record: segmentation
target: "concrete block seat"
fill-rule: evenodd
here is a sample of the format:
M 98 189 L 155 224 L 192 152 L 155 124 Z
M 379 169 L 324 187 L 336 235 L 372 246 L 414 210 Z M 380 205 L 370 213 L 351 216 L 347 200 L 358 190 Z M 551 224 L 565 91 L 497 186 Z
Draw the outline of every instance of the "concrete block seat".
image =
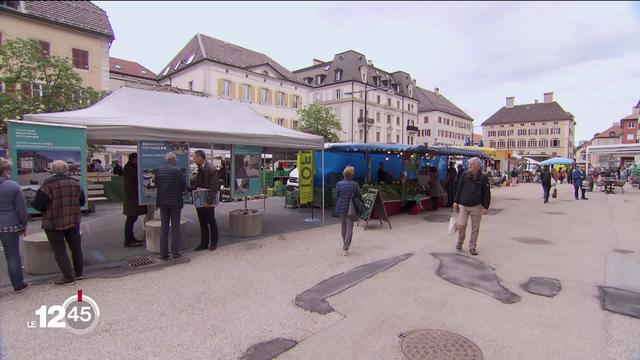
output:
M 145 223 L 146 250 L 152 253 L 160 253 L 160 244 L 161 222 L 160 220 L 152 220 Z M 187 241 L 187 220 L 181 218 L 180 223 L 180 249 L 184 250 L 196 245 Z M 168 247 L 170 253 L 171 247 L 172 232 L 170 227 L 168 236 L 169 242 Z M 196 239 L 199 245 L 200 240 Z
M 20 243 L 20 252 L 24 269 L 25 272 L 36 275 L 49 274 L 59 272 L 61 272 L 56 262 L 53 250 L 44 232 L 38 232 L 22 237 Z M 67 254 L 71 260 L 71 253 L 67 246 Z

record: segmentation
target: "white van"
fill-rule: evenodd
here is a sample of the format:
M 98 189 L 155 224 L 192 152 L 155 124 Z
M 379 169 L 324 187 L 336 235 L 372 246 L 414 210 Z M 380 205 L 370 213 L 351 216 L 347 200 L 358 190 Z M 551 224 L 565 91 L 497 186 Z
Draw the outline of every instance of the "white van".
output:
M 293 191 L 298 189 L 298 168 L 294 168 L 290 173 L 287 181 L 286 188 L 289 191 Z

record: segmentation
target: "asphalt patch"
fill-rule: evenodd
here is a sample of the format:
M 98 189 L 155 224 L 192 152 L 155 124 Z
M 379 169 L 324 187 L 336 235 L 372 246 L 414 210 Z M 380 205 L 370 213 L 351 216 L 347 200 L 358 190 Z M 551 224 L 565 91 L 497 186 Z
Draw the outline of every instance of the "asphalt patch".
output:
M 496 215 L 502 212 L 505 209 L 499 208 L 491 208 L 489 209 L 488 210 L 487 215 Z
M 611 287 L 598 287 L 600 291 L 599 299 L 603 308 L 604 309 L 615 313 L 640 319 L 640 293 Z
M 296 341 L 289 339 L 281 338 L 278 338 L 265 342 L 253 345 L 248 349 L 242 357 L 241 360 L 271 360 L 294 347 L 298 344 Z
M 521 288 L 526 291 L 533 294 L 552 298 L 556 296 L 561 290 L 561 284 L 559 280 L 551 278 L 541 277 L 532 277 L 526 283 L 521 284 Z
M 614 249 L 613 251 L 617 253 L 624 254 L 629 254 L 634 253 L 634 251 L 625 249 Z
M 373 276 L 390 268 L 414 255 L 411 253 L 401 255 L 358 266 L 348 271 L 334 276 L 323 281 L 297 295 L 295 299 L 295 304 L 300 307 L 306 310 L 324 315 L 334 310 L 326 300 L 327 298 L 342 292 L 355 285 Z
M 431 253 L 431 255 L 440 260 L 440 264 L 437 270 L 437 275 L 446 280 L 454 284 L 474 290 L 493 297 L 505 304 L 512 304 L 520 301 L 521 297 L 517 294 L 511 291 L 502 285 L 494 270 L 480 261 L 463 255 L 452 253 Z

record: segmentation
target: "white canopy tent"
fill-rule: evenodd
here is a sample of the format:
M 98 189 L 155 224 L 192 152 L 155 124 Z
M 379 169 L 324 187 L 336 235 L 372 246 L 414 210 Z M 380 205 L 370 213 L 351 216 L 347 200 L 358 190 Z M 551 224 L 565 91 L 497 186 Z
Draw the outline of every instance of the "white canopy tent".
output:
M 266 153 L 279 149 L 302 149 L 322 151 L 322 169 L 324 169 L 324 141 L 323 137 L 300 132 L 277 125 L 268 120 L 245 103 L 220 100 L 194 96 L 159 92 L 123 87 L 88 108 L 79 110 L 55 113 L 28 114 L 23 117 L 25 121 L 54 124 L 85 126 L 87 142 L 95 144 L 116 145 L 133 145 L 143 140 L 186 142 L 195 147 L 229 149 L 231 145 L 252 145 L 264 147 Z M 322 178 L 322 204 L 324 209 L 324 172 Z M 324 223 L 324 210 L 321 217 Z
M 593 154 L 625 155 L 628 156 L 640 156 L 640 144 L 636 143 L 632 144 L 627 144 L 605 145 L 594 145 L 586 147 L 586 153 L 587 165 L 590 165 L 590 155 Z
M 254 145 L 270 148 L 293 149 L 323 149 L 324 141 L 322 137 L 289 129 L 270 122 L 245 103 L 225 101 L 188 95 L 183 95 L 143 90 L 124 87 L 116 91 L 99 102 L 85 109 L 55 113 L 29 114 L 24 116 L 24 120 L 43 123 L 78 125 L 87 126 L 87 142 L 99 144 L 134 144 L 139 140 L 178 141 L 207 148 L 212 144 L 221 145 Z

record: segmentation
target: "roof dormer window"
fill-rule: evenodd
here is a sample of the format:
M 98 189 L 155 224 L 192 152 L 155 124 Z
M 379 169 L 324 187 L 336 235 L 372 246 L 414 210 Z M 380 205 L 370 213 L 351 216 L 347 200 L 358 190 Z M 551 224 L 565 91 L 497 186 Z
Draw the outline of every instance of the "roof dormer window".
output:
M 342 75 L 343 71 L 341 70 L 336 70 L 335 73 L 335 81 L 341 81 L 342 79 Z
M 324 81 L 325 75 L 317 75 L 315 79 L 315 84 L 318 85 L 322 85 Z
M 115 65 L 115 69 L 119 69 L 118 70 L 122 69 L 121 65 L 117 64 Z
M 375 76 L 373 77 L 374 85 L 376 86 L 380 86 L 380 78 L 379 76 Z

